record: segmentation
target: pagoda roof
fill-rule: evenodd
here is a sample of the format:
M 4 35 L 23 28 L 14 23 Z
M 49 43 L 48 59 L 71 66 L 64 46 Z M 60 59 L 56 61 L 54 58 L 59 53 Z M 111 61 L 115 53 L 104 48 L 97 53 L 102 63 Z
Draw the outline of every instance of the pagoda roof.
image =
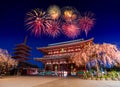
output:
M 30 52 L 32 50 L 29 50 L 23 47 L 17 47 L 15 48 L 14 49 L 14 50 L 19 51 L 19 50 L 23 50 L 27 52 Z
M 23 55 L 30 56 L 30 54 L 20 50 L 20 51 L 13 52 L 15 53 L 13 54 L 19 55 Z
M 37 49 L 42 51 L 45 50 L 55 48 L 62 47 L 75 45 L 87 42 L 92 41 L 93 41 L 94 38 L 93 38 L 86 40 L 80 39 L 69 41 L 61 42 L 52 44 L 48 44 L 48 46 L 46 47 L 37 47 Z
M 27 57 L 25 57 L 21 55 L 18 55 L 11 57 L 15 59 L 21 59 L 19 60 L 23 59 L 28 60 L 30 59 Z
M 22 48 L 20 47 L 27 48 L 29 50 L 31 50 L 31 47 L 28 46 L 24 43 L 20 43 L 22 44 L 18 44 L 17 43 L 16 48 L 20 48 L 18 47 Z

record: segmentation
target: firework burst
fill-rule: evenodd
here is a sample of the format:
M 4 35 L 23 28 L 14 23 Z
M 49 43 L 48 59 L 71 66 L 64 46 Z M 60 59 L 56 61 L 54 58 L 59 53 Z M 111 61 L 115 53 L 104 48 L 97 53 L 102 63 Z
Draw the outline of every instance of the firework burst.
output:
M 78 12 L 75 8 L 71 7 L 64 7 L 62 13 L 62 18 L 67 22 L 71 22 L 75 20 L 75 18 L 76 20 L 78 16 Z
M 81 30 L 85 31 L 86 37 L 87 35 L 90 30 L 94 25 L 95 21 L 95 18 L 93 18 L 93 13 L 88 12 L 83 15 L 85 16 L 83 16 L 79 19 L 80 29 L 83 29 Z
M 81 30 L 85 31 L 86 37 L 88 33 L 93 26 L 94 26 L 95 20 L 93 17 L 93 14 L 89 12 L 85 13 L 82 17 L 79 13 L 75 8 L 67 6 L 62 8 L 61 10 L 58 6 L 54 5 L 53 5 L 48 8 L 47 12 L 40 9 L 39 8 L 31 10 L 31 11 L 26 14 L 25 24 L 28 31 L 29 29 L 33 35 L 34 34 L 36 36 L 43 35 L 41 34 L 45 35 L 43 34 L 49 35 L 53 37 L 55 37 L 59 35 L 61 33 L 60 28 L 64 31 L 62 31 L 67 37 L 71 38 L 74 38 L 78 36 Z
M 80 31 L 80 30 L 76 24 L 72 23 L 73 24 L 64 23 L 62 26 L 63 32 L 67 37 L 72 38 L 73 38 L 73 39 L 79 35 Z
M 59 18 L 61 14 L 61 11 L 59 7 L 55 5 L 51 6 L 48 8 L 48 13 L 53 20 L 55 20 Z
M 41 35 L 41 34 L 46 32 L 45 28 L 49 26 L 49 22 L 47 21 L 48 17 L 46 16 L 46 12 L 42 10 L 38 9 L 33 9 L 35 10 L 31 10 L 31 12 L 29 12 L 25 15 L 27 16 L 25 21 L 26 23 L 27 28 L 29 31 L 30 29 L 32 33 L 36 36 Z
M 59 21 L 55 21 L 51 20 L 50 23 L 50 25 L 46 30 L 49 35 L 53 37 L 57 37 L 60 33 L 60 22 Z

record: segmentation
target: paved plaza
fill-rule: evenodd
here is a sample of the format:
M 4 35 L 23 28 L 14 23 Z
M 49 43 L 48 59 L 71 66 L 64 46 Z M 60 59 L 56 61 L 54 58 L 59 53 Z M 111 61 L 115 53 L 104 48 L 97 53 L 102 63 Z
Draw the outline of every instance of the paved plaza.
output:
M 77 78 L 70 77 L 66 78 L 54 77 L 48 77 L 32 76 L 14 76 L 12 77 L 8 77 L 0 78 L 0 87 L 120 87 L 120 81 L 113 81 L 97 80 L 85 80 Z

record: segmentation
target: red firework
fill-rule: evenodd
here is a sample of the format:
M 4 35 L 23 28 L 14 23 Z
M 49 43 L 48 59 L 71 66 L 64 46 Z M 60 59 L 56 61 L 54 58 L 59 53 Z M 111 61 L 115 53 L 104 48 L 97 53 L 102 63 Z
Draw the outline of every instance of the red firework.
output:
M 50 25 L 46 30 L 49 35 L 53 37 L 57 37 L 60 33 L 60 22 L 59 21 L 55 21 L 51 20 L 50 23 Z
M 72 38 L 73 38 L 73 39 L 79 35 L 80 31 L 80 30 L 77 25 L 72 23 L 73 24 L 71 24 L 66 23 L 62 25 L 63 32 L 67 37 Z
M 27 26 L 28 30 L 31 30 L 34 35 L 37 36 L 42 34 L 42 32 L 45 33 L 46 32 L 45 28 L 47 27 L 45 26 L 49 26 L 49 24 L 47 20 L 46 12 L 42 10 L 38 9 L 34 9 L 36 10 L 31 10 L 31 12 L 29 12 L 25 15 L 27 16 L 25 21 Z
M 90 30 L 94 25 L 95 21 L 95 18 L 93 18 L 93 14 L 89 12 L 86 12 L 88 13 L 84 13 L 86 14 L 79 19 L 80 29 L 83 29 L 81 30 L 85 31 L 86 37 L 87 35 Z

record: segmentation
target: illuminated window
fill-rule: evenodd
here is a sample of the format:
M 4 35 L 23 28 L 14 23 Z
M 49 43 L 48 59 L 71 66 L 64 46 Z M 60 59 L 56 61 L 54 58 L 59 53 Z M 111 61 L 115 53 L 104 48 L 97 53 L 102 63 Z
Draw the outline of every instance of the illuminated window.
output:
M 60 52 L 62 53 L 65 52 L 64 48 L 62 48 Z

